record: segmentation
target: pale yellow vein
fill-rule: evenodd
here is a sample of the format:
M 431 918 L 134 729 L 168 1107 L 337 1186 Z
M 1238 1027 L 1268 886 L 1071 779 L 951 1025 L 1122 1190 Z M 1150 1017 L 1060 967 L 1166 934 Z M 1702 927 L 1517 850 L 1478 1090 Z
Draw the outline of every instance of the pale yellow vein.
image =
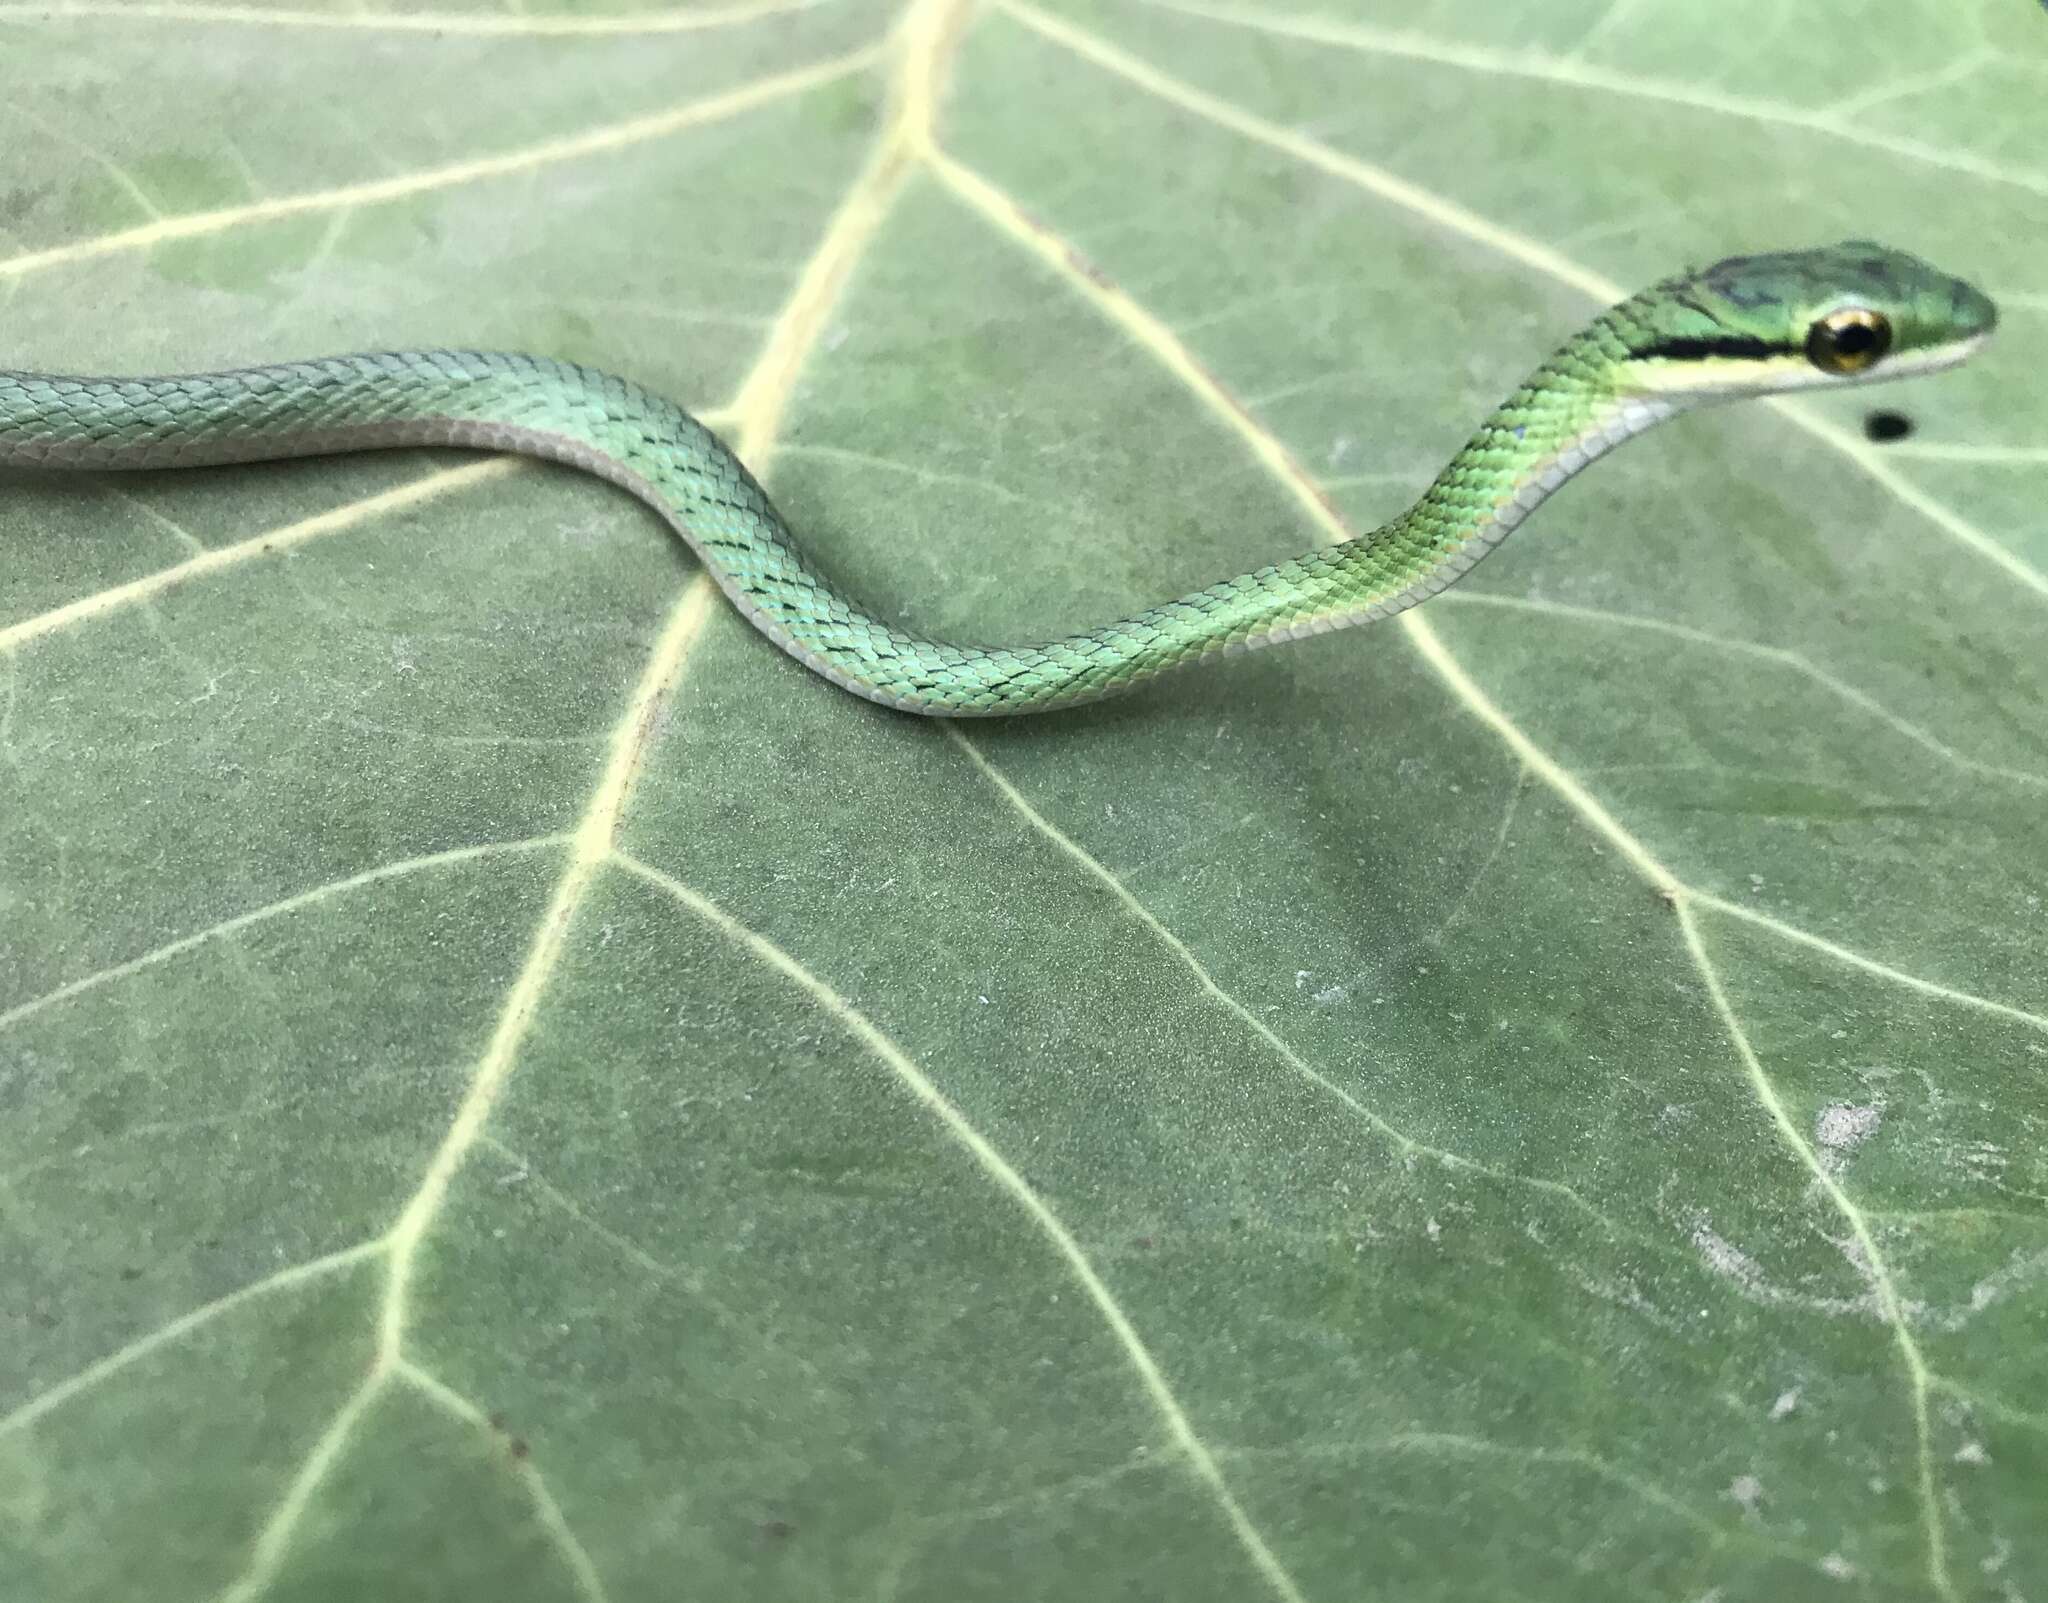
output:
M 1930 1372 L 1884 1257 L 1860 1207 L 1844 1191 L 1831 1168 L 1821 1162 L 1783 1102 L 1752 1045 L 1708 951 L 1690 907 L 1681 900 L 1676 909 L 1684 941 L 1756 1096 L 1778 1129 L 1782 1140 L 1798 1157 L 1818 1187 L 1848 1224 L 1863 1259 L 1861 1266 L 1884 1314 L 1908 1375 L 1917 1447 L 1918 1493 L 1927 1545 L 1929 1580 L 1945 1600 L 1960 1598 L 1948 1571 L 1945 1528 L 1933 1465 L 1932 1427 L 1928 1405 Z
M 944 152 L 934 150 L 929 159 L 933 172 L 951 191 L 998 230 L 1047 263 L 1235 433 L 1262 466 L 1279 481 L 1313 523 L 1331 540 L 1345 540 L 1351 535 L 1324 494 L 1274 435 L 1261 428 L 1171 329 L 986 178 Z
M 1774 663 L 1801 675 L 1945 761 L 1960 768 L 2034 786 L 2048 786 L 2048 775 L 1986 762 L 1956 750 L 1922 726 L 1891 711 L 1876 698 L 1815 663 L 1798 650 L 1719 634 L 1670 620 L 1535 598 L 1475 590 L 1468 586 L 1453 589 L 1434 599 L 1440 604 L 1501 608 L 1607 627 L 1656 633 L 1711 649 Z
M 419 32 L 442 36 L 531 37 L 548 39 L 685 33 L 733 26 L 822 6 L 830 0 L 764 0 L 760 3 L 648 12 L 635 15 L 500 15 L 451 11 L 394 12 L 361 10 L 318 11 L 233 4 L 99 3 L 95 0 L 60 0 L 51 4 L 0 4 L 0 20 L 65 21 L 74 18 L 110 18 L 125 22 L 144 20 L 195 24 L 381 32 Z
M 1654 888 L 1668 897 L 1682 896 L 1687 888 L 1574 776 L 1530 739 L 1471 677 L 1451 653 L 1420 610 L 1410 610 L 1399 617 L 1411 641 L 1471 713 L 1495 732 L 1518 758 L 1581 815 Z
M 2048 574 L 2036 568 L 1897 471 L 1873 446 L 1782 400 L 1767 401 L 1796 424 L 1841 451 L 1893 495 L 1966 547 L 2003 570 L 2010 577 L 2041 596 L 2048 597 Z
M 0 1012 L 0 1031 L 13 1026 L 40 1012 L 98 988 L 148 970 L 209 943 L 303 909 L 323 904 L 360 888 L 467 861 L 554 848 L 568 843 L 564 834 L 454 848 L 379 865 L 339 879 L 328 881 L 221 921 L 122 962 L 94 972 Z
M 1084 29 L 1022 0 L 999 0 L 1004 12 L 1079 56 L 1125 79 L 1158 99 L 1280 151 L 1306 164 L 1378 195 L 1604 302 L 1619 298 L 1610 282 L 1554 251 L 1412 182 L 1185 83 Z
M 216 1603 L 252 1603 L 274 1580 L 288 1551 L 291 1534 L 320 1486 L 339 1460 L 362 1417 L 384 1389 L 388 1371 L 381 1367 L 373 1370 L 332 1418 L 302 1462 L 283 1498 L 258 1535 L 243 1573 L 218 1593 Z
M 147 1356 L 248 1302 L 313 1281 L 384 1253 L 383 1242 L 367 1242 L 284 1268 L 164 1323 L 29 1399 L 0 1419 L 0 1438 L 28 1427 L 57 1408 Z
M 891 80 L 891 104 L 869 160 L 831 220 L 752 371 L 731 404 L 735 449 L 758 475 L 766 472 L 768 446 L 780 433 L 783 414 L 794 392 L 797 372 L 823 332 L 823 322 L 890 209 L 919 152 L 928 145 L 939 89 L 965 10 L 964 0 L 917 0 L 905 12 L 889 43 L 898 53 L 898 67 Z
M 1926 979 L 1877 960 L 1760 911 L 1707 892 L 1687 888 L 1687 898 L 1698 905 L 1763 929 L 1782 939 L 1814 949 L 1843 964 L 1939 1000 L 2005 1018 L 2048 1033 L 2048 1016 L 1951 986 Z
M 682 600 L 674 607 L 613 737 L 605 770 L 569 842 L 565 870 L 538 925 L 521 969 L 505 1000 L 464 1099 L 411 1198 L 401 1210 L 386 1238 L 390 1249 L 388 1284 L 380 1321 L 379 1361 L 389 1366 L 401 1356 L 412 1272 L 418 1249 L 453 1180 L 512 1073 L 545 988 L 561 958 L 573 918 L 591 882 L 609 854 L 653 736 L 660 711 L 679 676 L 713 606 L 714 588 L 702 573 L 688 584 Z
M 579 1596 L 587 1603 L 607 1603 L 607 1594 L 592 1558 L 574 1531 L 531 1455 L 513 1458 L 507 1454 L 540 1524 L 558 1550 Z M 441 1409 L 489 1438 L 498 1438 L 485 1412 L 467 1397 L 412 1361 L 400 1358 L 393 1368 L 393 1377 L 408 1384 Z
M 196 556 L 0 628 L 0 652 L 152 598 L 186 581 L 299 546 L 323 536 L 349 529 L 387 513 L 399 511 L 510 473 L 520 464 L 517 458 L 493 457 L 459 467 L 435 471 L 410 482 Z
M 854 1005 L 785 950 L 744 925 L 703 894 L 623 852 L 615 857 L 618 865 L 674 899 L 734 943 L 805 991 L 825 1014 L 874 1054 L 996 1185 L 1026 1213 L 1084 1291 L 1115 1338 L 1173 1442 L 1224 1513 L 1242 1548 L 1276 1595 L 1290 1603 L 1304 1603 L 1302 1593 L 1237 1500 L 1214 1455 L 1197 1432 L 1147 1345 L 1076 1239 L 1048 1204 L 910 1056 Z
M 1623 298 L 1622 287 L 1550 248 L 1423 187 L 1189 85 L 1079 27 L 1041 11 L 1024 0 L 1000 0 L 1005 12 L 1081 57 L 1127 80 L 1159 99 L 1377 195 L 1447 229 L 1532 268 L 1604 304 Z M 2048 575 L 1897 474 L 1866 442 L 1782 396 L 1761 402 L 1845 457 L 1958 542 L 2035 592 L 2048 597 Z
M 1270 11 L 1184 0 L 1146 0 L 1159 9 L 1281 37 L 1377 55 L 1444 66 L 1482 76 L 1517 78 L 1681 107 L 1748 122 L 1794 128 L 1903 159 L 2048 196 L 2048 176 L 1960 151 L 1856 125 L 1848 119 L 1853 101 L 1820 110 L 1668 80 L 1635 75 L 1531 50 L 1511 51 L 1432 38 L 1422 34 L 1324 18 L 1277 15 Z M 1992 59 L 1987 51 L 1969 52 L 1918 80 L 1883 87 L 1883 93 L 1910 93 L 1966 76 Z
M 878 47 L 869 47 L 652 114 L 517 149 L 384 178 L 164 218 L 147 224 L 0 259 L 0 280 L 95 256 L 150 247 L 170 241 L 337 207 L 386 203 L 432 191 L 528 171 L 662 138 L 690 127 L 719 121 L 863 71 L 878 59 Z
M 412 1271 L 419 1249 L 469 1151 L 482 1136 L 566 947 L 568 931 L 597 874 L 616 849 L 616 836 L 664 707 L 713 608 L 717 589 L 702 571 L 675 606 L 613 738 L 606 768 L 570 838 L 565 868 L 450 1127 L 389 1232 L 389 1276 L 379 1322 L 378 1364 L 388 1367 L 402 1360 Z M 888 153 L 903 146 L 903 123 L 937 94 L 914 80 L 942 69 L 937 48 L 919 49 L 930 38 L 946 34 L 962 0 L 919 0 L 894 38 L 901 51 L 892 112 L 876 143 L 876 155 L 848 190 L 725 419 L 758 470 L 831 304 L 884 215 L 875 193 L 892 187 L 898 176 Z
M 222 1594 L 221 1603 L 245 1603 L 267 1585 L 281 1562 L 292 1532 L 371 1399 L 402 1363 L 412 1266 L 419 1246 L 470 1146 L 477 1140 L 510 1072 L 545 987 L 559 961 L 570 923 L 592 879 L 609 854 L 659 713 L 711 608 L 712 585 L 700 574 L 674 609 L 612 742 L 611 759 L 576 830 L 567 839 L 569 860 L 455 1118 L 417 1188 L 382 1239 L 359 1253 L 379 1252 L 386 1258 L 387 1273 L 375 1360 L 365 1384 L 337 1414 L 302 1465 L 282 1503 L 263 1528 L 247 1571 Z M 745 432 L 760 416 L 779 417 L 782 398 L 763 392 L 746 409 L 737 405 L 722 415 Z M 801 361 L 784 354 L 783 382 L 793 383 Z M 843 280 L 843 273 L 829 276 L 811 294 L 820 295 Z M 823 314 L 816 307 L 800 307 L 812 328 Z M 866 201 L 856 188 L 843 211 Z
M 957 725 L 948 721 L 944 730 L 984 777 L 1024 819 L 1028 825 L 1114 895 L 1127 914 L 1137 921 L 1187 969 L 1204 993 L 1256 1035 L 1290 1070 L 1328 1095 L 1389 1142 L 1402 1157 L 1421 1156 L 1451 1168 L 1556 1197 L 1589 1216 L 1616 1238 L 1635 1236 L 1570 1187 L 1559 1181 L 1494 1168 L 1457 1152 L 1428 1144 L 1394 1125 L 1302 1057 L 1282 1036 L 1218 983 L 1196 954 L 1092 853 L 1046 818 Z
M 2033 467 L 2048 465 L 2048 447 L 1988 444 L 1978 445 L 1951 442 L 1906 440 L 1889 444 L 1885 448 L 1885 455 L 1918 460 L 1996 466 Z

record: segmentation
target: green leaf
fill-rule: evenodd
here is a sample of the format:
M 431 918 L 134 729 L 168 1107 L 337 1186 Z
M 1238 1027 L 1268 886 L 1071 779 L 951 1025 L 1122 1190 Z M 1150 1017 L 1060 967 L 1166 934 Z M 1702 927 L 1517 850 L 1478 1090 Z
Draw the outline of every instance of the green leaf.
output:
M 711 414 L 847 585 L 926 630 L 988 640 L 1076 627 L 1379 521 L 1405 504 L 1489 404 L 1605 298 L 1692 259 L 1867 234 L 1928 255 L 2000 297 L 2001 337 L 1967 370 L 1903 389 L 1694 416 L 1598 467 L 1464 585 L 1397 624 L 1258 654 L 1091 711 L 949 728 L 885 713 L 824 685 L 743 625 L 644 508 L 591 479 L 527 464 L 412 452 L 176 476 L 0 479 L 0 1587 L 17 1600 L 1307 1599 L 2024 1599 L 2048 1590 L 2048 716 L 2043 98 L 2048 20 L 2021 0 L 1860 7 L 1088 2 L 414 14 L 39 3 L 0 6 L 0 287 L 12 365 L 134 372 L 423 343 L 521 347 L 625 372 Z M 1911 438 L 1867 443 L 1866 404 L 1903 407 Z

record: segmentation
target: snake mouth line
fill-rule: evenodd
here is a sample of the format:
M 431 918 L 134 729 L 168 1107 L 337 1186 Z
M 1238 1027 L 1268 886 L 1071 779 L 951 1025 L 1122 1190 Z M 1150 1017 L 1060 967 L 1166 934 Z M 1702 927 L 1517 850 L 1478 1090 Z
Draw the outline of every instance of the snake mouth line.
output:
M 1872 373 L 1871 380 L 1941 371 L 1961 364 L 1983 349 L 1991 341 L 1993 330 L 1986 330 L 1967 338 L 1921 352 L 1911 353 L 1887 365 L 1888 370 Z
M 1674 358 L 1661 351 L 1642 361 L 1630 378 L 1636 393 L 1698 406 L 1771 394 L 1844 389 L 1922 376 L 1958 366 L 1976 354 L 1992 337 L 1988 330 L 1959 339 L 1892 356 L 1864 371 L 1846 374 L 1825 372 L 1811 364 L 1802 351 L 1783 350 L 1768 356 L 1739 355 L 1732 347 L 1724 354 Z

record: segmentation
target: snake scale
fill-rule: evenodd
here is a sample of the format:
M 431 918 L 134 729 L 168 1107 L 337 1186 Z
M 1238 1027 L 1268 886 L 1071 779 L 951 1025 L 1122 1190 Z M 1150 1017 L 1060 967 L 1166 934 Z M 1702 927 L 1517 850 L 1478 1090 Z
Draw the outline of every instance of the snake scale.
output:
M 1961 362 L 1991 334 L 1997 310 L 1983 293 L 1905 253 L 1859 239 L 1827 247 L 1735 257 L 1669 277 L 1603 312 L 1541 364 L 1475 431 L 1411 508 L 1364 536 L 1229 579 L 1093 630 L 1038 644 L 982 647 L 938 642 L 901 629 L 856 605 L 810 563 L 760 484 L 716 436 L 679 407 L 621 377 L 524 354 L 437 350 L 351 355 L 201 374 L 149 377 L 72 377 L 0 370 L 0 466 L 93 470 L 212 465 L 389 447 L 450 446 L 523 453 L 580 467 L 633 491 L 673 524 L 741 612 L 777 645 L 835 684 L 888 707 L 931 716 L 998 716 L 1042 711 L 1109 696 L 1201 659 L 1388 617 L 1451 586 L 1557 489 L 1596 458 L 1673 413 L 1712 401 L 1919 374 Z

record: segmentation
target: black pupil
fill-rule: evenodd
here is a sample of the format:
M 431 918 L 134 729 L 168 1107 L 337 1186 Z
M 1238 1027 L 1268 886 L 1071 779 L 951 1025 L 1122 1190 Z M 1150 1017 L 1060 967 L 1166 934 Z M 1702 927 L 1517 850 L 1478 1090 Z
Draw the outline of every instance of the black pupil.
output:
M 1832 328 L 1833 344 L 1839 353 L 1850 356 L 1860 355 L 1869 351 L 1875 343 L 1875 331 L 1869 324 L 1861 322 L 1848 322 Z

